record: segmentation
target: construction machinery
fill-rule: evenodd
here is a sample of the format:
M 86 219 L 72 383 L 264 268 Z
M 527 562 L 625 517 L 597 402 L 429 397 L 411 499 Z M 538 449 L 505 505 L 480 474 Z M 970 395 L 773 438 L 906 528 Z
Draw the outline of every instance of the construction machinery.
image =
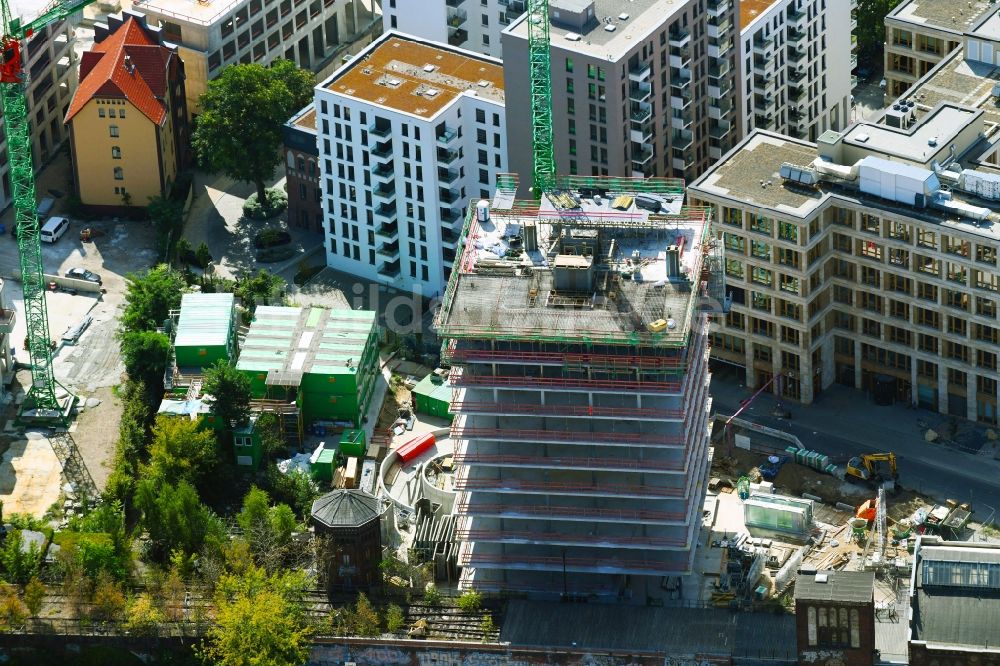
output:
M 898 478 L 897 463 L 895 453 L 872 453 L 854 457 L 849 460 L 846 466 L 846 479 L 866 483 L 875 488 L 884 488 L 891 492 L 895 491 Z
M 57 386 L 52 367 L 52 351 L 46 305 L 45 286 L 36 203 L 35 181 L 31 149 L 31 137 L 26 105 L 26 87 L 27 79 L 22 56 L 22 41 L 41 30 L 80 11 L 96 0 L 70 0 L 51 4 L 38 18 L 26 23 L 12 15 L 8 0 L 0 0 L 0 16 L 3 26 L 3 35 L 0 39 L 0 102 L 5 122 L 14 210 L 23 289 L 23 298 L 32 381 L 19 413 L 19 420 L 29 419 L 65 423 L 76 399 L 68 390 L 61 401 L 57 395 Z

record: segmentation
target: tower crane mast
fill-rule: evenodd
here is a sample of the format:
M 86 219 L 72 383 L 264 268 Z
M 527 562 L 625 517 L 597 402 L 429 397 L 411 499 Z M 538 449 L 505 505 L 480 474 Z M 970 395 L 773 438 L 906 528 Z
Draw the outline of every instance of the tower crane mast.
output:
M 535 198 L 540 198 L 542 193 L 552 187 L 556 173 L 553 145 L 550 35 L 549 0 L 529 0 L 527 7 L 530 88 L 531 99 L 533 169 L 533 186 Z
M 57 399 L 45 293 L 44 273 L 36 208 L 35 180 L 31 148 L 31 138 L 26 105 L 26 77 L 22 55 L 24 40 L 55 22 L 68 18 L 96 0 L 71 0 L 53 3 L 36 19 L 23 24 L 19 17 L 12 16 L 8 0 L 0 0 L 0 19 L 3 29 L 0 56 L 0 102 L 5 120 L 7 144 L 9 155 L 15 226 L 18 244 L 23 290 L 24 312 L 27 330 L 27 345 L 30 357 L 32 382 L 20 412 L 22 416 L 29 411 L 46 418 L 61 420 L 65 411 Z

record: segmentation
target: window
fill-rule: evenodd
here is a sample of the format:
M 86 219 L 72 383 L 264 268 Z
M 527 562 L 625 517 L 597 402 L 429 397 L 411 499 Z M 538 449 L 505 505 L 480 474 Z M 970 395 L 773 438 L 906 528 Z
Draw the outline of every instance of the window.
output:
M 798 229 L 796 225 L 787 222 L 779 221 L 778 226 L 778 230 L 779 238 L 782 240 L 794 243 L 798 243 Z
M 113 146 L 112 149 L 112 158 L 115 159 L 121 159 L 121 150 L 119 146 Z
M 861 214 L 860 230 L 867 233 L 878 235 L 880 234 L 880 221 L 878 217 L 865 213 Z
M 118 137 L 120 136 L 119 131 L 119 127 L 116 125 L 110 125 L 109 128 L 109 133 L 110 137 Z
M 115 167 L 113 172 L 115 180 L 123 180 L 124 178 L 123 171 L 123 167 Z
M 98 114 L 100 118 L 104 118 L 105 116 L 105 109 L 103 106 L 99 106 L 98 109 Z
M 572 58 L 567 57 L 565 60 L 565 71 L 568 72 L 573 72 L 574 70 L 574 64 Z
M 766 217 L 756 214 L 750 213 L 750 229 L 753 231 L 764 234 L 771 235 L 772 231 L 772 220 Z
M 108 114 L 110 118 L 115 118 L 116 116 L 116 109 L 114 108 L 109 108 L 108 110 Z

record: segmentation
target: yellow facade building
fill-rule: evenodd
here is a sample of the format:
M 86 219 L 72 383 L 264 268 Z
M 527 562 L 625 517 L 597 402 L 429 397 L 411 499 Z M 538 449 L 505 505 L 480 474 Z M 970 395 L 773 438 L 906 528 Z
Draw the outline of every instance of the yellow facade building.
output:
M 75 183 L 81 202 L 93 212 L 118 213 L 148 205 L 150 197 L 168 195 L 186 158 L 189 139 L 185 98 L 184 67 L 175 47 L 164 46 L 157 30 L 148 29 L 139 18 L 130 17 L 109 31 L 98 31 L 94 47 L 83 55 L 80 68 L 80 83 L 64 120 L 70 129 Z

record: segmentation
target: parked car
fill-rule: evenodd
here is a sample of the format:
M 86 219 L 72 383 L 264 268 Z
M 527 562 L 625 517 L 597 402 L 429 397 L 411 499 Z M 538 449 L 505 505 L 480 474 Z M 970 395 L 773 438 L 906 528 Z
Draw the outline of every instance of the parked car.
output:
M 65 273 L 65 277 L 92 282 L 101 285 L 102 281 L 100 275 L 82 268 L 76 267 L 77 268 L 72 268 Z

